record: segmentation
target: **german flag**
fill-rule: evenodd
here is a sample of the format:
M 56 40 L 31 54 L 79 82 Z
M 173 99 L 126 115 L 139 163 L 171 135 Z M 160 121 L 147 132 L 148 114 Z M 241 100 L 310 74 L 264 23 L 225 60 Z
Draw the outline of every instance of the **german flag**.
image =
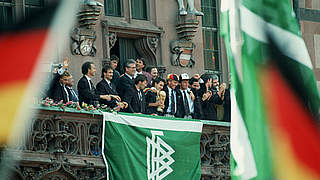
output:
M 320 179 L 320 148 L 319 113 L 316 107 L 312 108 L 311 100 L 308 99 L 308 95 L 305 90 L 307 87 L 302 86 L 304 78 L 301 78 L 303 71 L 298 71 L 290 65 L 287 64 L 286 58 L 271 40 L 270 52 L 271 56 L 270 65 L 262 69 L 261 78 L 262 93 L 265 100 L 272 145 L 272 151 L 274 162 L 274 168 L 277 179 Z M 267 82 L 271 82 L 273 84 L 265 83 Z M 316 109 L 313 113 L 312 109 Z
M 32 109 L 33 103 L 33 98 L 38 96 L 41 88 L 43 88 L 42 77 L 39 73 L 41 67 L 42 61 L 49 62 L 44 58 L 49 57 L 54 57 L 52 52 L 57 52 L 49 47 L 63 47 L 65 41 L 73 24 L 78 4 L 78 0 L 63 1 L 53 4 L 46 8 L 37 12 L 24 21 L 11 26 L 0 29 L 0 42 L 2 69 L 2 78 L 0 78 L 0 112 L 1 116 L 0 137 L 0 144 L 9 144 L 14 145 L 16 138 L 20 137 L 29 124 L 33 114 Z

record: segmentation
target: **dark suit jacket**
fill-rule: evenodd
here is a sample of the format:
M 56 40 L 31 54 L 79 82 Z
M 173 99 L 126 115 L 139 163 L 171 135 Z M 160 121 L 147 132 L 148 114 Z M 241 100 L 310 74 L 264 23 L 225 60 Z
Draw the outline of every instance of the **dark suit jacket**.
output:
M 176 90 L 176 96 L 177 108 L 176 112 L 175 117 L 178 117 L 183 118 L 185 116 L 185 112 L 183 100 L 183 95 L 181 91 L 180 90 Z
M 119 79 L 119 83 L 117 87 L 117 91 L 119 95 L 121 98 L 122 100 L 124 96 L 128 90 L 134 87 L 135 89 L 134 85 L 134 81 L 129 77 L 125 74 Z
M 210 99 L 208 99 L 202 102 L 203 115 L 203 119 L 206 120 L 217 120 L 217 111 L 215 106 L 213 105 L 217 104 L 221 105 L 223 102 L 222 100 L 214 90 L 213 93 L 213 94 Z
M 120 73 L 116 70 L 113 70 L 113 76 L 111 82 L 115 85 L 115 89 L 118 85 L 120 77 Z
M 115 85 L 112 83 L 111 82 L 112 86 L 112 89 L 109 85 L 105 79 L 103 79 L 97 84 L 96 89 L 98 94 L 101 95 L 118 95 L 118 94 L 115 89 Z M 117 104 L 117 100 L 113 98 L 112 97 L 111 101 L 108 101 L 104 99 L 100 99 L 99 102 L 100 104 L 104 104 L 110 106 L 108 107 L 114 108 Z
M 157 100 L 157 93 L 155 93 L 150 90 L 150 92 L 149 90 L 146 94 L 146 110 L 147 114 L 157 114 L 161 113 L 157 111 L 157 107 L 154 107 L 148 106 L 148 104 L 153 103 L 155 103 Z
M 201 105 L 202 101 L 202 95 L 200 91 L 201 90 L 197 90 L 193 88 L 191 90 L 195 96 L 194 105 L 194 112 L 192 116 L 193 119 L 202 119 L 203 115 L 203 110 Z
M 68 102 L 67 95 L 67 93 L 65 91 L 63 86 L 61 86 L 61 85 L 58 81 L 58 83 L 53 90 L 53 93 L 52 98 L 55 102 L 59 102 L 59 101 L 63 100 L 64 103 Z
M 87 104 L 94 105 L 94 101 L 99 101 L 100 97 L 99 94 L 96 93 L 96 90 L 93 84 L 91 91 L 90 88 L 90 86 L 88 81 L 84 75 L 79 81 L 77 87 L 79 95 L 79 102 L 81 106 L 83 101 L 85 103 Z
M 138 91 L 136 88 L 137 87 L 132 87 L 126 92 L 122 100 L 128 103 L 128 108 L 125 109 L 126 112 L 135 113 L 146 113 L 146 102 L 145 95 L 142 90 L 142 93 L 141 91 L 142 97 L 142 101 L 139 100 Z

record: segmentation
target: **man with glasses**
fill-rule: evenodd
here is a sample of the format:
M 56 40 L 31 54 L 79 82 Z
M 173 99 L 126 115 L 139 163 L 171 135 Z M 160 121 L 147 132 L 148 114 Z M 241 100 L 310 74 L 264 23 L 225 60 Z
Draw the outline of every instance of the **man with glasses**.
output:
M 119 82 L 117 87 L 117 91 L 122 99 L 128 90 L 134 86 L 134 77 L 136 70 L 136 64 L 135 60 L 131 59 L 128 59 L 125 63 L 124 65 L 125 69 L 125 73 L 121 78 L 120 76 Z

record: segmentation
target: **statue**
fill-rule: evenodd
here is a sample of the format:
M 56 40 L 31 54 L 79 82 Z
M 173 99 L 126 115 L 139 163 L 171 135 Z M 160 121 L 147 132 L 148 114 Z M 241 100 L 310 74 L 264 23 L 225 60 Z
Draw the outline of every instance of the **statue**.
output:
M 158 106 L 157 111 L 159 112 L 163 112 L 165 99 L 166 99 L 166 92 L 165 91 L 161 91 L 159 92 L 157 97 L 159 102 L 160 102 L 160 104 L 162 105 Z
M 179 7 L 179 14 L 182 15 L 187 15 L 189 12 L 189 14 L 193 14 L 197 16 L 201 16 L 205 15 L 203 13 L 196 10 L 194 6 L 194 0 L 185 0 L 187 1 L 188 11 L 188 12 L 185 10 L 184 5 L 184 0 L 177 0 Z

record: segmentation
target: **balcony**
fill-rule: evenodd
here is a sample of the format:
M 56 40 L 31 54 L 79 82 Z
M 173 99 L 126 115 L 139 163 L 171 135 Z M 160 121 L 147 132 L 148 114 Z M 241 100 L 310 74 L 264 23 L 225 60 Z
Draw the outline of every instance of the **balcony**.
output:
M 19 165 L 14 170 L 14 179 L 74 179 L 106 179 L 105 166 L 101 154 L 102 120 L 102 113 L 98 111 L 91 112 L 85 111 L 78 111 L 71 109 L 67 109 L 63 110 L 55 107 L 39 107 L 37 116 L 33 120 L 30 132 L 27 136 L 25 145 L 20 148 L 22 151 L 22 159 Z M 230 169 L 229 164 L 230 150 L 229 146 L 230 142 L 230 123 L 213 121 L 202 121 L 204 124 L 200 145 L 201 151 L 202 176 L 201 180 L 224 179 L 230 179 Z

